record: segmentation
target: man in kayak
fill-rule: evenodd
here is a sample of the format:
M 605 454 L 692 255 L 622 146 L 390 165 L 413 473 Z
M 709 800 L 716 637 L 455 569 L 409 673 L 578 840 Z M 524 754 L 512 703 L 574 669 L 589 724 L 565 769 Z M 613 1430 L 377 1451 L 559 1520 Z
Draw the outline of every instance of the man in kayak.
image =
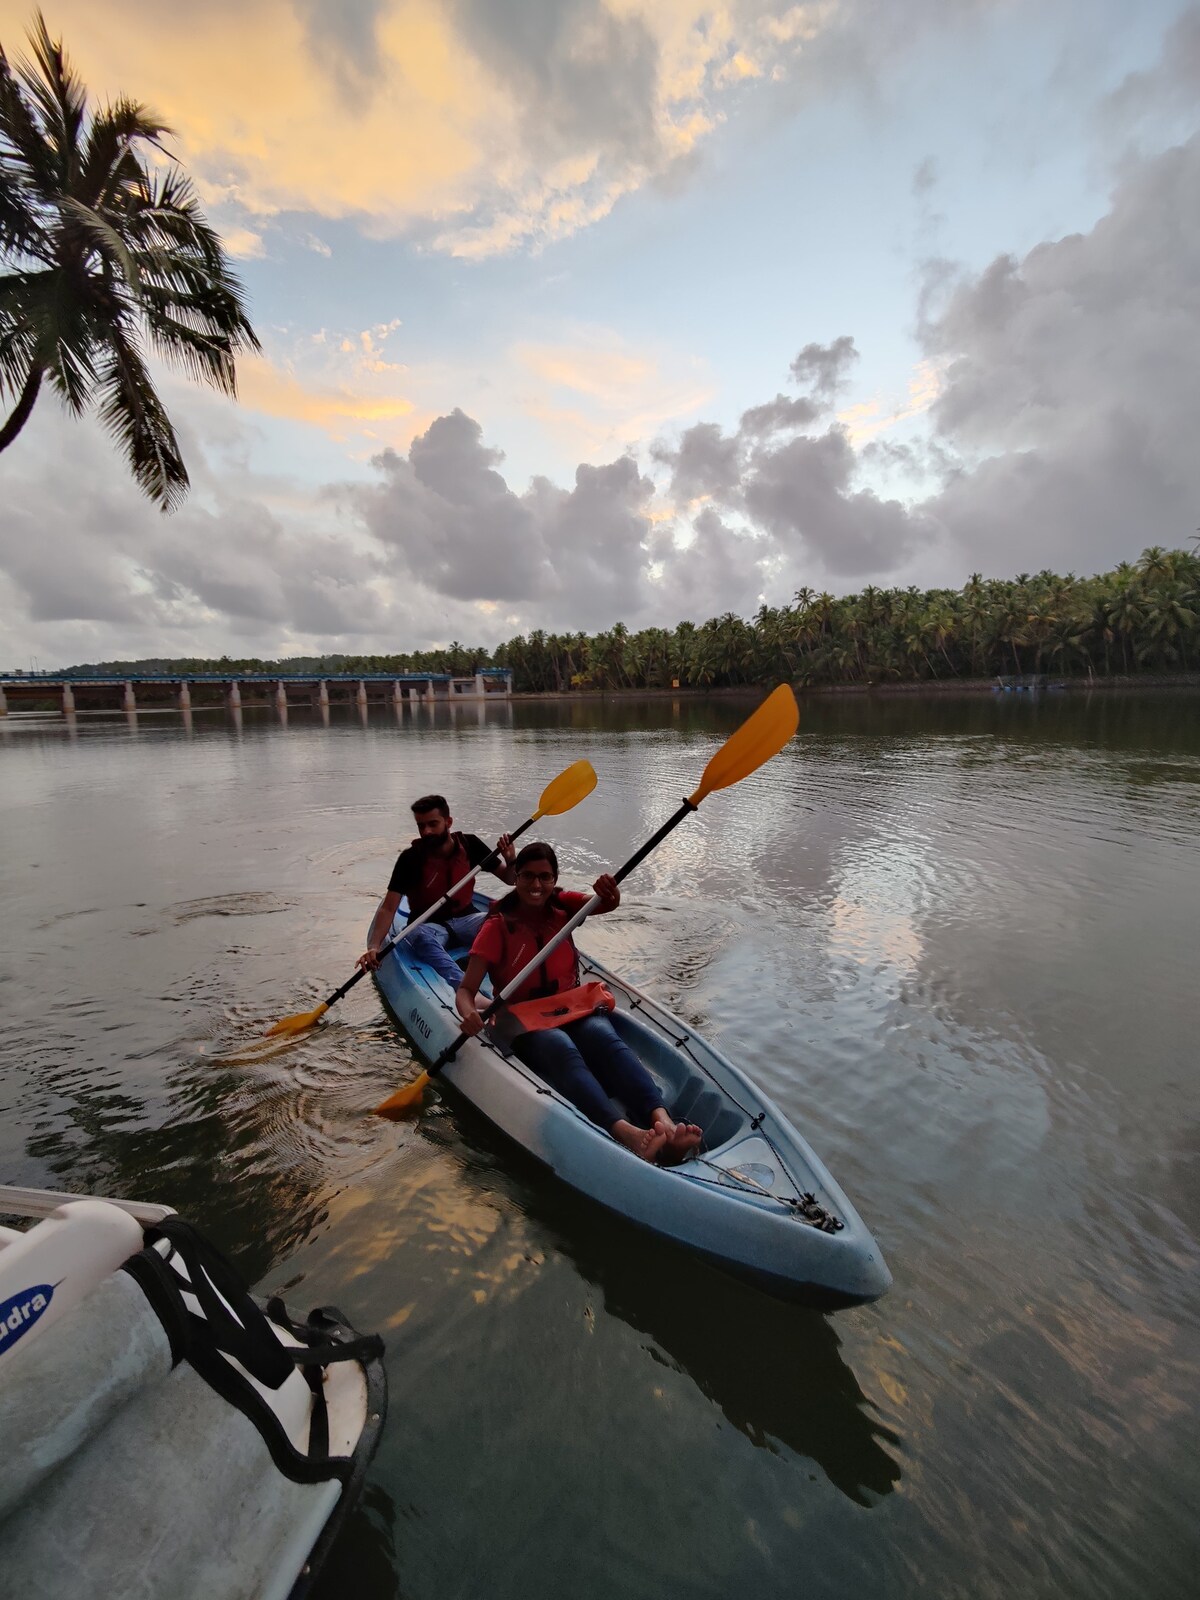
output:
M 402 897 L 407 896 L 410 920 L 436 905 L 468 872 L 494 854 L 476 834 L 455 832 L 446 799 L 440 794 L 422 796 L 411 806 L 419 837 L 397 857 L 386 894 L 374 918 L 369 935 L 368 947 L 355 965 L 371 972 L 378 967 L 381 948 L 389 935 Z M 472 911 L 473 884 L 467 884 L 430 920 L 408 938 L 414 953 L 457 989 L 463 972 L 448 954 L 448 945 L 470 945 L 483 923 L 486 913 Z M 514 882 L 515 849 L 509 834 L 502 835 L 496 845 L 503 859 L 487 869 L 508 886 Z
M 702 1130 L 693 1124 L 675 1123 L 661 1102 L 661 1090 L 604 1013 L 592 1013 L 560 1026 L 542 1027 L 518 1034 L 512 1045 L 514 1054 L 587 1116 L 643 1160 L 674 1164 L 692 1154 L 702 1142 Z M 493 905 L 474 942 L 465 974 L 461 974 L 455 1000 L 465 1034 L 478 1034 L 484 1026 L 475 997 L 485 975 L 490 974 L 494 993 L 498 994 L 548 943 L 590 896 L 557 888 L 558 866 L 553 848 L 542 841 L 527 844 L 515 858 L 515 890 Z M 509 1000 L 513 1003 L 550 993 L 568 1003 L 578 988 L 578 953 L 568 936 Z M 611 876 L 603 873 L 593 886 L 601 902 L 594 914 L 606 914 L 620 905 L 620 888 Z

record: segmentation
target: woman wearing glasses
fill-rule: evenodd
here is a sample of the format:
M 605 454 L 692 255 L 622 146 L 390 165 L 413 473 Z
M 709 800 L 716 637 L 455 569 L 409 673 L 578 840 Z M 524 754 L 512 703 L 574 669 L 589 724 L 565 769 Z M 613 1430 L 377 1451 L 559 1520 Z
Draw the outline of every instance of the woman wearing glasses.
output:
M 652 1078 L 605 1014 L 597 1013 L 558 1027 L 521 1033 L 512 1044 L 513 1052 L 540 1077 L 642 1160 L 680 1161 L 699 1146 L 703 1134 L 697 1126 L 672 1121 Z M 541 841 L 528 844 L 515 856 L 515 889 L 495 904 L 476 937 L 456 999 L 465 1034 L 478 1034 L 484 1025 L 476 1004 L 478 990 L 486 973 L 496 994 L 526 966 L 590 897 L 582 893 L 557 889 L 558 861 L 551 846 Z M 579 985 L 577 951 L 569 937 L 558 946 L 509 1000 L 516 1002 L 569 991 Z M 602 903 L 594 914 L 606 914 L 620 905 L 620 890 L 612 876 L 602 873 L 593 886 Z

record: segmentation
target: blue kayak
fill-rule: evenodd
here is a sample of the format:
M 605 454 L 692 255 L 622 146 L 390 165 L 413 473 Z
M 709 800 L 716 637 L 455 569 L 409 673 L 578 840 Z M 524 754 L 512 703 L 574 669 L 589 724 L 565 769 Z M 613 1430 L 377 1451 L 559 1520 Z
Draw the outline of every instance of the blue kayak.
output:
M 580 982 L 597 979 L 607 984 L 618 1002 L 612 1022 L 662 1089 L 662 1101 L 674 1119 L 699 1124 L 705 1136 L 698 1156 L 675 1167 L 661 1167 L 636 1158 L 489 1036 L 468 1039 L 438 1079 L 464 1095 L 488 1119 L 570 1186 L 628 1220 L 681 1245 L 779 1297 L 833 1308 L 873 1301 L 886 1292 L 892 1279 L 878 1246 L 848 1199 L 807 1143 L 749 1077 L 681 1020 L 580 950 Z M 432 1062 L 459 1034 L 451 986 L 400 942 L 382 961 L 375 978 L 387 1005 L 425 1062 Z M 392 933 L 401 932 L 407 916 L 402 906 Z M 476 894 L 476 909 L 486 909 L 489 900 Z

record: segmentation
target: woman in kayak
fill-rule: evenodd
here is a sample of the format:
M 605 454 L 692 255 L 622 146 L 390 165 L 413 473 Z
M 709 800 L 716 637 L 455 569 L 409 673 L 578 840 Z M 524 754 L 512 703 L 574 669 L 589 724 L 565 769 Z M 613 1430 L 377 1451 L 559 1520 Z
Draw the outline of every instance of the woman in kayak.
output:
M 675 1123 L 662 1103 L 657 1085 L 605 1014 L 599 1012 L 561 1026 L 520 1033 L 511 1047 L 520 1060 L 633 1153 L 648 1161 L 677 1162 L 692 1153 L 701 1144 L 702 1130 L 693 1124 Z M 544 842 L 532 842 L 521 850 L 515 860 L 515 889 L 495 904 L 475 939 L 456 999 L 465 1034 L 478 1034 L 484 1026 L 475 998 L 485 975 L 490 975 L 494 994 L 501 991 L 589 898 L 586 894 L 557 889 L 558 865 L 554 850 Z M 578 986 L 578 956 L 570 937 L 561 943 L 509 999 L 515 1002 L 551 994 L 566 994 Z M 595 915 L 613 911 L 620 902 L 620 889 L 612 877 L 603 873 L 593 886 L 601 902 Z

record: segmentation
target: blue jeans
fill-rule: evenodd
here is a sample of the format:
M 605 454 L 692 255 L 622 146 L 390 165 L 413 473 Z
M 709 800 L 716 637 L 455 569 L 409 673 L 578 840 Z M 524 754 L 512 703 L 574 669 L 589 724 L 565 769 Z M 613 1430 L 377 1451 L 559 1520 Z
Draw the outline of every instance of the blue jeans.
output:
M 434 921 L 424 924 L 405 939 L 414 956 L 431 967 L 455 989 L 462 983 L 463 971 L 447 952 L 450 945 L 470 947 L 486 916 L 486 912 L 471 912 L 461 916 L 453 917 L 442 923 Z
M 650 1127 L 652 1112 L 662 1104 L 662 1094 L 631 1048 L 622 1039 L 607 1016 L 593 1015 L 562 1028 L 533 1031 L 520 1035 L 512 1044 L 515 1055 L 599 1126 L 609 1130 L 622 1116 L 641 1127 Z

